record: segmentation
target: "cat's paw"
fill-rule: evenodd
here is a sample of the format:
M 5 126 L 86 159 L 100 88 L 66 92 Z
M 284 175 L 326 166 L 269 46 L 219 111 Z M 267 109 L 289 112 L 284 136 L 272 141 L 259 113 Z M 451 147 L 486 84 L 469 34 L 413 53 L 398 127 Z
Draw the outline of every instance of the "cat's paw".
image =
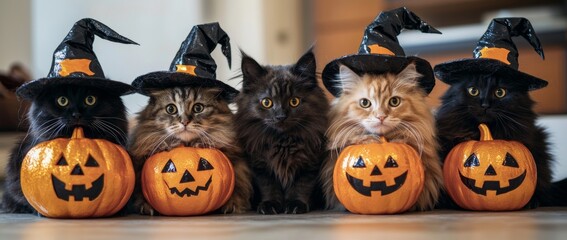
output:
M 258 206 L 257 211 L 259 214 L 268 215 L 277 214 L 282 212 L 282 204 L 276 201 L 262 201 Z
M 236 201 L 230 200 L 220 209 L 223 214 L 236 214 L 245 213 L 247 210 L 247 208 L 242 205 L 244 204 L 240 204 Z
M 144 199 L 138 199 L 135 204 L 134 207 L 138 214 L 142 215 L 157 216 L 159 215 L 159 213 L 153 209 L 153 207 L 147 203 Z
M 285 211 L 286 214 L 301 214 L 309 212 L 309 205 L 299 200 L 292 200 L 286 202 Z

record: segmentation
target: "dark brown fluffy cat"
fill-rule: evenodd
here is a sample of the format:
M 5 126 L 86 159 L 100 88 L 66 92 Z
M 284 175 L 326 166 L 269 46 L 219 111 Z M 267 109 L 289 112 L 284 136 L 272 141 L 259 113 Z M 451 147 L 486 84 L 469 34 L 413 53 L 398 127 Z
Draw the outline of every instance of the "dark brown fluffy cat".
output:
M 415 64 L 412 63 L 398 74 L 366 74 L 359 76 L 346 66 L 340 66 L 340 80 L 343 85 L 343 94 L 333 102 L 329 116 L 330 126 L 326 134 L 328 138 L 329 157 L 323 167 L 321 178 L 326 199 L 327 208 L 342 208 L 334 193 L 332 176 L 337 157 L 344 148 L 349 145 L 379 142 L 379 136 L 384 135 L 390 142 L 403 142 L 413 147 L 420 154 L 425 170 L 425 182 L 424 189 L 413 209 L 418 210 L 428 210 L 434 207 L 438 199 L 439 191 L 442 187 L 442 171 L 440 161 L 437 154 L 438 145 L 435 136 L 435 124 L 434 117 L 425 101 L 427 95 L 419 86 L 417 81 L 421 76 L 416 70 Z
M 210 147 L 220 149 L 231 161 L 235 171 L 235 187 L 232 197 L 220 210 L 225 213 L 242 213 L 250 208 L 250 200 L 252 193 L 251 176 L 249 168 L 243 159 L 241 151 L 237 146 L 235 133 L 233 129 L 233 115 L 226 101 L 219 97 L 220 90 L 213 88 L 199 88 L 180 87 L 152 92 L 148 104 L 145 109 L 141 111 L 137 117 L 138 124 L 133 130 L 131 135 L 128 149 L 132 157 L 138 180 L 140 172 L 147 158 L 157 152 L 170 150 L 181 145 L 193 147 Z M 154 211 L 144 199 L 141 193 L 138 181 L 132 202 L 133 211 L 153 215 Z

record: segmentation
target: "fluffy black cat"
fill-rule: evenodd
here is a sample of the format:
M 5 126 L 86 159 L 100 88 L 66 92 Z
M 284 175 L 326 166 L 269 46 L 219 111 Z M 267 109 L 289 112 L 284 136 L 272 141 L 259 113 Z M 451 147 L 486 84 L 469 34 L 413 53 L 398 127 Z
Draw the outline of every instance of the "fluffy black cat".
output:
M 325 147 L 326 143 L 324 135 L 327 125 L 328 102 L 322 89 L 317 85 L 315 56 L 310 49 L 295 65 L 279 66 L 261 66 L 253 59 L 243 54 L 242 64 L 243 88 L 237 99 L 238 111 L 236 115 L 236 128 L 240 143 L 250 161 L 256 186 L 260 196 L 257 212 L 263 214 L 292 213 L 304 213 L 310 211 L 310 199 L 317 182 L 318 171 L 325 156 Z
M 18 213 L 30 213 L 35 212 L 23 195 L 20 184 L 20 172 L 22 161 L 26 154 L 31 148 L 39 143 L 49 140 L 62 137 L 67 138 L 71 137 L 74 127 L 82 126 L 86 138 L 105 139 L 117 144 L 124 146 L 126 142 L 128 123 L 126 117 L 126 109 L 120 97 L 116 95 L 110 95 L 104 91 L 91 88 L 72 86 L 47 87 L 33 100 L 28 115 L 30 126 L 27 135 L 15 146 L 11 154 L 6 170 L 5 192 L 3 197 L 2 208 L 5 212 Z
M 527 85 L 512 81 L 506 81 L 496 74 L 483 74 L 474 75 L 470 74 L 461 76 L 462 79 L 452 84 L 442 98 L 442 104 L 437 113 L 437 125 L 439 142 L 441 146 L 440 156 L 443 161 L 454 146 L 464 141 L 473 140 L 478 140 L 480 134 L 478 128 L 479 123 L 485 123 L 489 126 L 494 139 L 516 140 L 522 143 L 532 152 L 537 168 L 537 183 L 534 195 L 526 207 L 534 208 L 540 205 L 557 205 L 556 193 L 553 189 L 558 187 L 551 184 L 552 173 L 550 167 L 553 158 L 549 152 L 548 135 L 543 128 L 536 124 L 537 115 L 532 109 L 535 102 L 529 97 Z M 445 194 L 440 207 L 456 207 Z

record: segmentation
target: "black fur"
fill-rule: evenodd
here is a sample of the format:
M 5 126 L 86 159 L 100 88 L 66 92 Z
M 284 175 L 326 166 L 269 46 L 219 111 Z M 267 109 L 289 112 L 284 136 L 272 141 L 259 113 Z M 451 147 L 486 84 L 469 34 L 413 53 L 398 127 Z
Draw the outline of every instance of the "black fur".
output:
M 261 66 L 253 59 L 244 55 L 242 61 L 243 89 L 237 100 L 239 110 L 236 116 L 236 125 L 239 141 L 251 163 L 253 173 L 259 200 L 257 211 L 263 214 L 290 213 L 304 213 L 313 208 L 311 198 L 312 193 L 316 187 L 318 171 L 325 156 L 325 147 L 326 143 L 324 135 L 327 125 L 328 102 L 322 89 L 317 85 L 315 56 L 309 50 L 295 65 L 281 66 Z M 266 109 L 261 104 L 262 99 L 267 97 L 273 101 L 273 107 Z M 300 98 L 300 104 L 295 108 L 290 106 L 289 101 L 294 97 Z
M 536 125 L 537 114 L 533 110 L 534 102 L 529 96 L 527 87 L 523 84 L 502 77 L 496 74 L 484 74 L 455 76 L 461 79 L 454 81 L 442 98 L 442 103 L 436 115 L 439 142 L 441 146 L 440 155 L 442 162 L 454 146 L 462 142 L 470 140 L 478 140 L 480 134 L 478 128 L 479 123 L 486 123 L 490 129 L 494 139 L 514 140 L 522 143 L 532 152 L 537 168 L 537 183 L 534 195 L 526 207 L 534 208 L 540 205 L 552 205 L 556 204 L 555 198 L 551 197 L 550 191 L 552 187 L 551 180 L 552 173 L 550 167 L 552 157 L 549 151 L 548 135 L 543 127 Z M 439 207 L 456 207 L 445 193 Z M 497 88 L 502 88 L 506 89 L 506 95 L 500 99 L 494 95 Z M 468 92 L 468 87 L 476 87 L 481 93 L 477 96 L 471 96 Z
M 2 206 L 3 211 L 14 213 L 30 213 L 35 212 L 23 196 L 20 184 L 20 172 L 22 161 L 26 154 L 31 148 L 39 143 L 57 138 L 67 138 L 71 137 L 74 127 L 81 126 L 84 130 L 85 137 L 90 138 L 105 139 L 117 144 L 124 146 L 126 142 L 127 128 L 126 109 L 120 97 L 116 95 L 110 95 L 105 91 L 97 90 L 92 88 L 71 86 L 59 86 L 44 89 L 44 91 L 32 101 L 32 105 L 28 113 L 28 119 L 31 124 L 27 134 L 13 149 L 6 170 L 5 192 L 3 197 Z M 67 106 L 62 107 L 57 104 L 57 99 L 61 96 L 66 96 L 69 102 Z M 96 96 L 96 103 L 89 107 L 85 102 L 86 96 Z

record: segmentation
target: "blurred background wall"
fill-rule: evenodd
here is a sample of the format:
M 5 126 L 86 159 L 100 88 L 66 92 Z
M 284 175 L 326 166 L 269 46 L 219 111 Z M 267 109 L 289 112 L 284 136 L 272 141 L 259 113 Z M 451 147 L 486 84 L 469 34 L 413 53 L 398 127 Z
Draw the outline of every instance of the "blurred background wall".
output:
M 524 39 L 516 38 L 520 54 L 520 69 L 550 82 L 549 87 L 532 93 L 538 103 L 537 110 L 543 116 L 540 122 L 551 130 L 554 154 L 557 158 L 555 178 L 567 177 L 567 131 L 567 51 L 565 9 L 567 1 L 547 0 L 352 0 L 172 0 L 165 1 L 145 0 L 105 0 L 87 1 L 65 0 L 1 0 L 0 5 L 0 72 L 8 71 L 11 64 L 19 62 L 28 67 L 34 79 L 47 75 L 51 63 L 53 50 L 66 34 L 74 22 L 84 17 L 92 17 L 106 24 L 121 34 L 137 42 L 140 46 L 116 44 L 97 38 L 93 46 L 107 77 L 129 83 L 136 77 L 151 71 L 166 70 L 182 42 L 194 24 L 218 21 L 231 38 L 233 54 L 232 69 L 228 68 L 227 62 L 217 49 L 213 54 L 218 64 L 217 77 L 226 81 L 239 73 L 240 63 L 240 49 L 264 64 L 287 64 L 295 62 L 311 45 L 315 44 L 319 73 L 331 59 L 356 52 L 364 29 L 380 11 L 406 5 L 423 19 L 443 32 L 443 35 L 422 34 L 409 31 L 403 32 L 399 38 L 408 55 L 417 55 L 429 60 L 432 65 L 457 58 L 470 57 L 477 40 L 484 32 L 488 23 L 493 17 L 524 16 L 530 19 L 542 42 L 546 55 L 546 61 L 540 60 Z M 12 146 L 16 135 L 10 132 L 0 132 L 0 166 L 6 158 L 7 150 Z M 137 112 L 146 104 L 146 98 L 140 95 L 131 95 L 124 98 L 131 115 Z M 438 99 L 447 86 L 438 81 L 430 97 L 429 102 L 432 107 L 438 106 Z M 227 82 L 239 89 L 240 79 Z

